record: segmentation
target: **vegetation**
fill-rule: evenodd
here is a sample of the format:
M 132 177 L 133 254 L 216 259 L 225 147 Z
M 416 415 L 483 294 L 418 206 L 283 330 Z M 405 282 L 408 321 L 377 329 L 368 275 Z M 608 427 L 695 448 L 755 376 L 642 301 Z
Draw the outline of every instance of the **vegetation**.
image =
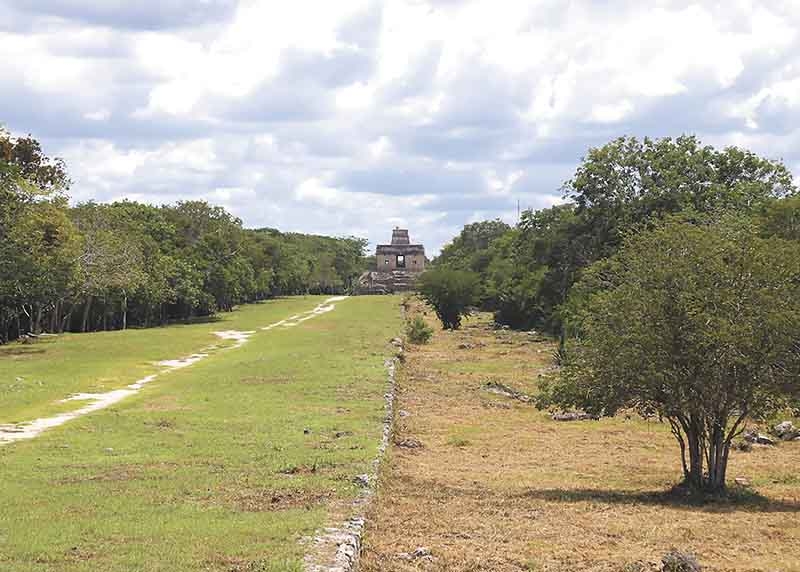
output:
M 131 325 L 145 327 L 232 309 L 234 305 L 280 295 L 346 292 L 365 267 L 364 252 L 366 240 L 355 238 L 333 238 L 280 232 L 272 229 L 249 230 L 223 209 L 197 200 L 158 207 L 125 201 L 108 204 L 84 203 L 70 208 L 66 199 L 70 184 L 63 161 L 47 158 L 34 138 L 15 139 L 0 130 L 0 344 L 29 333 L 125 329 Z
M 418 344 L 424 344 L 428 343 L 433 334 L 433 330 L 425 321 L 421 316 L 416 316 L 407 322 L 406 329 L 406 336 L 411 343 Z
M 621 138 L 589 151 L 573 177 L 562 188 L 568 203 L 537 211 L 525 210 L 517 227 L 503 232 L 502 222 L 490 221 L 468 225 L 452 244 L 445 247 L 437 262 L 438 266 L 479 272 L 482 287 L 480 303 L 484 309 L 494 311 L 496 321 L 518 329 L 538 328 L 562 335 L 561 311 L 572 287 L 580 278 L 585 268 L 614 254 L 628 235 L 645 229 L 669 215 L 680 213 L 700 223 L 728 212 L 765 219 L 770 228 L 780 228 L 788 236 L 798 237 L 798 199 L 785 199 L 796 194 L 791 174 L 783 164 L 734 147 L 719 150 L 703 145 L 694 137 L 685 136 L 674 139 Z
M 447 268 L 434 268 L 423 273 L 418 282 L 418 288 L 421 295 L 433 308 L 440 320 L 444 329 L 458 329 L 461 324 L 462 317 L 469 313 L 470 306 L 474 304 L 478 296 L 479 279 L 476 273 L 460 270 L 454 270 Z
M 556 342 L 524 332 L 494 328 L 492 313 L 475 311 L 458 331 L 436 330 L 429 344 L 406 348 L 404 366 L 397 371 L 397 410 L 404 412 L 395 419 L 395 443 L 420 442 L 422 447 L 394 446 L 383 467 L 381 484 L 368 514 L 360 569 L 366 572 L 407 572 L 415 568 L 438 572 L 546 570 L 550 572 L 656 570 L 676 551 L 694 554 L 705 570 L 743 572 L 798 569 L 800 558 L 800 476 L 797 471 L 800 442 L 784 442 L 774 447 L 753 447 L 752 452 L 730 451 L 729 478 L 745 477 L 751 488 L 732 483 L 729 494 L 712 500 L 698 495 L 675 494 L 671 489 L 679 472 L 677 450 L 669 424 L 631 414 L 596 420 L 558 422 L 519 398 L 519 394 L 536 396 L 541 378 L 553 369 L 550 357 Z M 434 559 L 409 563 L 396 555 L 425 546 Z M 407 316 L 420 315 L 432 325 L 437 317 L 413 299 Z M 509 388 L 518 394 L 498 394 L 497 388 Z
M 621 409 L 632 409 L 646 417 L 656 416 L 667 420 L 680 446 L 685 483 L 693 490 L 716 493 L 723 491 L 731 445 L 749 417 L 764 418 L 786 408 L 800 393 L 800 257 L 800 244 L 776 238 L 760 238 L 748 223 L 738 219 L 701 226 L 673 221 L 629 238 L 616 256 L 592 266 L 570 295 L 571 325 L 579 340 L 562 375 L 543 388 L 540 404 L 581 408 L 594 415 L 614 415 Z
M 731 442 L 747 418 L 797 404 L 797 345 L 800 315 L 789 306 L 797 299 L 797 242 L 800 237 L 800 200 L 790 172 L 783 164 L 734 147 L 718 150 L 688 136 L 675 139 L 620 138 L 589 152 L 563 190 L 567 203 L 538 211 L 525 210 L 516 228 L 506 229 L 497 221 L 469 224 L 436 261 L 438 270 L 468 269 L 479 274 L 481 308 L 492 311 L 497 322 L 519 329 L 537 328 L 559 336 L 557 363 L 566 367 L 561 381 L 554 381 L 541 403 L 582 406 L 590 412 L 612 414 L 621 408 L 633 408 L 646 415 L 658 415 L 669 421 L 683 451 L 685 481 L 694 489 L 718 491 L 725 487 L 726 465 Z
M 215 324 L 179 325 L 153 330 L 67 335 L 47 338 L 30 345 L 8 345 L 0 349 L 0 389 L 5 411 L 6 395 L 20 395 L 18 413 L 46 412 L 52 401 L 78 391 L 109 391 L 152 372 L 149 360 L 172 359 L 202 350 L 211 355 L 190 367 L 163 374 L 134 397 L 40 434 L 36 439 L 0 446 L 0 531 L 0 569 L 18 572 L 165 571 L 301 570 L 305 547 L 297 540 L 340 518 L 338 510 L 355 499 L 360 490 L 351 482 L 356 475 L 369 471 L 380 441 L 387 378 L 383 360 L 392 353 L 387 341 L 402 327 L 397 296 L 356 297 L 338 303 L 336 309 L 291 328 L 258 329 L 314 307 L 325 298 L 312 296 L 268 301 L 223 314 Z M 207 350 L 210 344 L 226 346 L 210 330 L 258 330 L 242 348 Z M 15 370 L 23 374 L 22 382 L 13 377 Z M 21 355 L 16 350 L 39 350 Z M 70 402 L 70 409 L 86 403 Z

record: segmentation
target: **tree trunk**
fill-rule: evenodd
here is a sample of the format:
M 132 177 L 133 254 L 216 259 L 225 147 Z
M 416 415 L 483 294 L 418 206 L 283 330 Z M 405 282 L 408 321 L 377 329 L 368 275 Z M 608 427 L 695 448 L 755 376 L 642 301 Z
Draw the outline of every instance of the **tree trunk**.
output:
M 701 434 L 697 427 L 691 422 L 687 436 L 687 447 L 689 454 L 689 475 L 687 484 L 692 490 L 699 491 L 703 489 L 703 471 L 704 459 Z
M 673 432 L 680 445 L 685 485 L 694 492 L 716 494 L 724 492 L 726 479 L 727 465 L 732 434 L 725 435 L 725 421 L 714 421 L 704 422 L 693 416 L 687 418 L 681 417 L 678 422 L 669 421 L 673 424 Z
M 93 297 L 89 295 L 85 304 L 84 309 L 82 320 L 81 332 L 87 332 L 88 323 Z
M 122 306 L 122 330 L 127 330 L 127 310 L 128 312 L 127 304 L 127 295 L 123 293 Z
M 41 333 L 42 308 L 43 307 L 38 303 L 33 311 L 34 313 L 34 322 L 32 328 L 32 332 L 37 335 Z

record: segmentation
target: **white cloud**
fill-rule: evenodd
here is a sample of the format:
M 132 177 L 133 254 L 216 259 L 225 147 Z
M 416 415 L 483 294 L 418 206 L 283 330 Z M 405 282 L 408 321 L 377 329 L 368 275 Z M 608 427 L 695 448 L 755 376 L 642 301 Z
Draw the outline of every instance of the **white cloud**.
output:
M 783 157 L 793 169 L 800 165 L 800 6 L 790 0 L 749 0 L 678 2 L 506 0 L 500 10 L 495 0 L 293 0 L 215 0 L 187 12 L 184 0 L 143 0 L 110 8 L 102 1 L 38 0 L 29 4 L 0 0 L 12 26 L 0 26 L 0 120 L 17 133 L 31 133 L 68 161 L 76 200 L 128 197 L 157 202 L 199 197 L 224 205 L 248 224 L 338 234 L 359 233 L 381 241 L 393 224 L 409 224 L 415 236 L 434 249 L 474 217 L 514 219 L 518 198 L 524 206 L 547 206 L 560 200 L 559 188 L 589 147 L 623 134 L 659 136 L 691 131 L 715 145 L 742 144 L 771 157 Z

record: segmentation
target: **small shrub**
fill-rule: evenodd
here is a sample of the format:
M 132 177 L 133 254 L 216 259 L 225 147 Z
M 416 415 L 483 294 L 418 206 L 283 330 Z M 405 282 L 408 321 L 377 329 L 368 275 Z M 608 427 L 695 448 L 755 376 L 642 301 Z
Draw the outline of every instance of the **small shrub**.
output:
M 418 283 L 419 292 L 425 301 L 432 306 L 445 329 L 454 330 L 460 328 L 462 317 L 469 314 L 469 308 L 476 302 L 479 286 L 479 278 L 477 274 L 472 272 L 453 270 L 446 268 L 436 268 L 423 273 Z
M 415 316 L 412 320 L 408 322 L 406 329 L 406 334 L 409 341 L 415 344 L 427 344 L 433 334 L 433 329 L 425 322 L 423 318 L 419 316 Z
M 662 559 L 662 568 L 663 572 L 700 572 L 702 569 L 695 556 L 691 554 L 672 549 Z

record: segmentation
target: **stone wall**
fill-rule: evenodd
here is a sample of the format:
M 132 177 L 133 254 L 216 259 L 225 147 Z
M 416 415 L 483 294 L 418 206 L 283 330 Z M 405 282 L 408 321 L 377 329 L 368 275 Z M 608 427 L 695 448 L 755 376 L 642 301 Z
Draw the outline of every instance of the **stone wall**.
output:
M 398 270 L 396 262 L 397 258 L 397 254 L 376 254 L 377 271 L 384 272 Z M 405 254 L 405 270 L 409 272 L 421 272 L 424 270 L 425 260 L 424 254 Z

